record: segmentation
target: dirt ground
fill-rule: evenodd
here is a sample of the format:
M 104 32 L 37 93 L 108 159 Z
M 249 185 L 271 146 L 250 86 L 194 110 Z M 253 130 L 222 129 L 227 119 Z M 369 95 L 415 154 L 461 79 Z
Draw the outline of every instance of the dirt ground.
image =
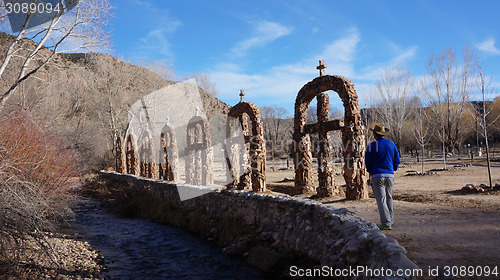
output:
M 479 185 L 488 183 L 485 161 L 456 160 L 447 162 L 451 170 L 435 171 L 430 175 L 406 176 L 413 171 L 421 171 L 421 166 L 415 162 L 402 164 L 395 174 L 394 204 L 395 212 L 395 223 L 392 231 L 383 231 L 387 236 L 395 239 L 408 250 L 408 257 L 424 270 L 424 279 L 439 279 L 427 275 L 428 268 L 439 267 L 441 271 L 446 266 L 483 266 L 497 267 L 499 275 L 495 277 L 456 277 L 452 279 L 500 279 L 500 190 L 477 194 L 465 194 L 456 192 L 467 184 Z M 338 198 L 320 200 L 332 208 L 347 208 L 367 220 L 379 224 L 379 218 L 375 200 L 371 198 L 364 201 L 348 201 Z M 282 182 L 284 178 L 293 179 L 294 175 L 293 170 L 279 170 L 274 172 L 268 167 L 267 176 L 268 186 L 272 191 L 290 193 L 293 188 L 293 182 Z M 500 184 L 500 162 L 492 162 L 492 171 L 493 185 Z M 442 160 L 425 163 L 426 170 L 443 168 Z M 336 178 L 336 184 L 341 185 L 345 183 L 339 174 Z

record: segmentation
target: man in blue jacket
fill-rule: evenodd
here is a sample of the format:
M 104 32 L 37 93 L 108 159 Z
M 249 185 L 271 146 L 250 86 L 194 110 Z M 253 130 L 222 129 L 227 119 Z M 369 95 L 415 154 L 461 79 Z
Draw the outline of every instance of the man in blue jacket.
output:
M 377 202 L 380 219 L 380 223 L 379 228 L 383 230 L 391 230 L 394 219 L 392 193 L 394 185 L 394 171 L 397 170 L 400 163 L 400 159 L 398 150 L 395 144 L 391 141 L 384 138 L 384 135 L 390 130 L 383 125 L 375 125 L 371 130 L 375 138 L 375 140 L 368 145 L 365 155 L 365 164 L 371 178 L 372 189 Z

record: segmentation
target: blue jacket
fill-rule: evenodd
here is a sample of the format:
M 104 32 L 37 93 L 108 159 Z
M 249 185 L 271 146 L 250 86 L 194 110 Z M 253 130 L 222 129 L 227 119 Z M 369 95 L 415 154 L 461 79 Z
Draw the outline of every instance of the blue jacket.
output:
M 394 171 L 397 170 L 400 163 L 400 158 L 398 150 L 395 144 L 391 141 L 382 137 L 372 142 L 368 146 L 365 155 L 365 163 L 367 170 L 370 174 L 372 178 L 381 177 L 394 177 Z

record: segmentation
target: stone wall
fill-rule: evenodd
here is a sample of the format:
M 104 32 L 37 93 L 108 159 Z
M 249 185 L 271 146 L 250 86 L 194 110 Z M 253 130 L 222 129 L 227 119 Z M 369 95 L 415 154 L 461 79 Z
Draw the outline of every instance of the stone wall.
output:
M 255 193 L 233 190 L 218 190 L 207 193 L 207 188 L 177 184 L 111 172 L 101 172 L 100 177 L 108 185 L 119 189 L 129 201 L 135 201 L 134 210 L 140 215 L 185 228 L 195 232 L 204 238 L 214 240 L 223 247 L 224 253 L 240 256 L 259 270 L 275 276 L 286 274 L 290 266 L 309 268 L 328 266 L 337 269 L 345 269 L 361 266 L 372 269 L 414 269 L 418 267 L 406 257 L 406 250 L 398 244 L 396 240 L 386 237 L 373 223 L 365 221 L 354 213 L 344 208 L 332 209 L 318 202 L 286 196 Z M 345 277 L 351 279 L 373 279 L 359 275 L 359 278 Z M 389 279 L 410 279 L 410 277 L 395 277 Z

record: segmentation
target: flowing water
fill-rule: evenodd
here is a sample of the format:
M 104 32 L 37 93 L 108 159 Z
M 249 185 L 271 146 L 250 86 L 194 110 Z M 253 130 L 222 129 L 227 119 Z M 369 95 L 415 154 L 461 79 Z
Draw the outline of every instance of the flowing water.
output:
M 248 280 L 260 278 L 239 260 L 222 254 L 221 249 L 215 243 L 206 241 L 187 231 L 142 219 L 134 219 L 124 218 L 110 213 L 97 201 L 83 198 L 81 203 L 74 209 L 76 216 L 72 225 L 78 236 L 85 241 L 89 242 L 94 249 L 99 251 L 104 257 L 107 270 L 101 276 L 112 279 L 241 279 Z

